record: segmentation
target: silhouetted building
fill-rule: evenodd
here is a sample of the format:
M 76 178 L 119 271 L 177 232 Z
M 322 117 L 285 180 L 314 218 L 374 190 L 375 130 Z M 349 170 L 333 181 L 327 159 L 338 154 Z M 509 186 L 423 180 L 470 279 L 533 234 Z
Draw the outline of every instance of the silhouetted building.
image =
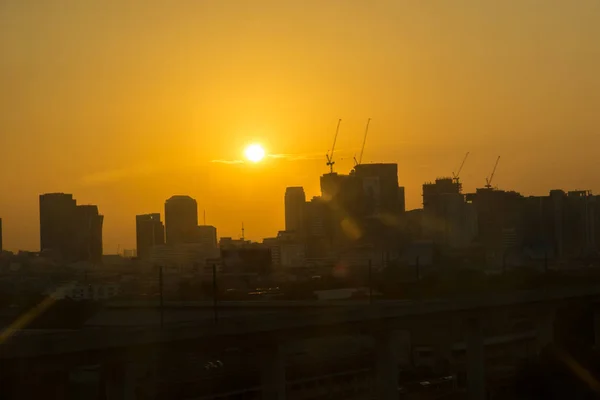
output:
M 552 190 L 548 196 L 531 196 L 525 199 L 524 217 L 525 244 L 530 252 L 540 257 L 551 257 L 566 258 L 581 257 L 596 254 L 599 246 L 596 228 L 598 221 L 598 203 L 597 196 L 593 196 L 589 191 L 573 191 L 566 193 L 561 190 Z
M 196 227 L 196 235 L 194 239 L 194 242 L 202 245 L 205 249 L 210 250 L 216 250 L 218 245 L 217 240 L 217 232 L 216 227 L 208 225 L 201 225 Z
M 385 163 L 374 163 L 370 164 L 360 164 L 355 166 L 351 174 L 360 180 L 366 200 L 368 214 L 394 214 L 398 213 L 401 203 L 398 191 L 398 168 L 397 164 Z
M 221 253 L 222 271 L 228 274 L 255 274 L 262 275 L 271 273 L 272 262 L 271 251 L 267 246 L 260 244 L 255 244 L 251 246 L 227 248 L 221 248 L 220 253 Z
M 98 262 L 102 259 L 103 247 L 102 236 L 103 216 L 99 214 L 97 205 L 80 205 L 75 207 L 74 232 L 75 253 L 74 261 L 91 261 Z
M 399 186 L 398 189 L 398 211 L 403 214 L 406 210 L 405 193 L 405 189 L 403 186 Z
M 574 257 L 585 257 L 593 254 L 597 252 L 596 239 L 596 219 L 598 203 L 597 196 L 593 196 L 590 191 L 569 191 L 564 202 L 563 236 L 564 246 L 563 250 L 566 255 Z
M 91 205 L 77 206 L 76 201 L 71 194 L 58 193 L 40 194 L 40 249 L 54 255 L 62 260 L 70 262 L 81 261 L 100 261 L 102 254 L 102 236 L 103 216 L 99 214 L 97 206 Z
M 257 243 L 253 243 L 249 240 L 241 239 L 234 239 L 231 237 L 221 237 L 219 240 L 219 248 L 222 249 L 229 249 L 234 248 L 249 247 L 253 245 L 257 245 Z
M 57 193 L 41 194 L 39 198 L 40 214 L 40 251 L 49 250 L 55 252 L 61 257 L 67 258 L 72 252 L 72 239 L 73 235 L 72 224 L 76 202 L 71 194 Z
M 304 210 L 306 199 L 304 189 L 301 187 L 287 187 L 285 194 L 285 231 L 294 231 L 300 233 L 304 231 Z
M 279 231 L 277 237 L 273 238 L 265 238 L 263 241 L 263 245 L 270 249 L 271 255 L 272 265 L 275 269 L 277 271 L 279 267 L 287 268 L 304 267 L 306 260 L 305 245 L 300 239 L 295 231 L 290 232 L 286 231 Z
M 163 245 L 165 241 L 164 236 L 165 235 L 164 226 L 160 218 L 160 213 L 151 213 L 153 214 L 136 215 L 136 236 L 137 256 L 140 258 L 145 259 L 150 255 L 151 250 L 154 246 Z
M 361 238 L 363 231 L 362 224 L 366 215 L 366 206 L 365 201 L 366 197 L 364 193 L 361 180 L 353 175 L 343 175 L 335 173 L 329 173 L 321 176 L 320 182 L 322 195 L 320 199 L 329 209 L 329 217 L 325 221 L 330 225 L 326 227 L 327 233 L 331 235 L 333 246 L 338 249 Z
M 461 192 L 460 183 L 450 178 L 439 178 L 433 183 L 424 183 L 423 188 L 423 211 L 422 220 L 424 237 L 437 245 L 447 248 L 463 248 L 472 244 L 476 237 L 477 231 L 477 215 L 474 205 L 465 201 L 465 196 Z
M 524 232 L 523 209 L 524 199 L 522 195 L 513 191 L 506 191 L 488 188 L 481 188 L 476 190 L 476 194 L 470 194 L 466 197 L 474 203 L 477 214 L 478 238 L 479 243 L 487 250 L 489 256 L 497 259 L 501 259 L 507 251 L 513 248 L 520 248 L 524 242 Z
M 150 254 L 147 259 L 149 263 L 165 267 L 166 271 L 177 272 L 183 272 L 202 271 L 208 259 L 212 259 L 218 256 L 218 250 L 208 250 L 198 243 L 182 243 L 184 244 L 166 245 L 159 245 L 155 246 L 150 249 Z
M 181 195 L 176 195 L 168 199 L 165 204 L 165 216 L 166 238 L 166 244 L 171 245 L 185 243 L 194 243 L 197 231 L 198 222 L 197 201 L 189 196 Z
M 310 202 L 305 203 L 305 216 L 306 238 L 306 258 L 313 260 L 327 260 L 332 257 L 333 243 L 333 213 L 327 202 L 321 197 L 313 197 Z
M 461 194 L 461 187 L 459 183 L 451 178 L 439 178 L 433 183 L 425 183 L 423 186 L 423 210 L 436 209 L 440 203 L 438 199 L 440 196 L 448 194 Z

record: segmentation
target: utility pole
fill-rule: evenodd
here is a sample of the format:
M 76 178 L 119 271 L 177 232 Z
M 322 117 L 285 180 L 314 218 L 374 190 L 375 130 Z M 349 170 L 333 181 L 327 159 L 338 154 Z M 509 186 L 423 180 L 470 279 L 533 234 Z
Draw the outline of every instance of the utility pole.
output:
M 160 328 L 162 329 L 164 325 L 164 309 L 163 292 L 164 294 L 163 287 L 163 267 L 159 265 L 159 297 L 160 319 Z
M 213 308 L 214 322 L 217 323 L 218 321 L 218 307 L 217 300 L 218 302 L 217 295 L 218 297 L 217 276 L 217 268 L 215 263 L 212 264 L 213 284 Z
M 416 275 L 417 281 L 420 280 L 420 260 L 418 255 L 416 258 Z
M 371 306 L 372 302 L 372 261 L 373 260 L 369 259 L 368 264 L 368 297 L 369 303 Z

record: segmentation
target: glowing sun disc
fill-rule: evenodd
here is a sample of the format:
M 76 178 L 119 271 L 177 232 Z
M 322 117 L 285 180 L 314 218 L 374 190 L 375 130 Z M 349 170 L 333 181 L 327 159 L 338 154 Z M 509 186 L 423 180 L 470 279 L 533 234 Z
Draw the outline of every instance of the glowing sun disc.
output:
M 261 161 L 265 156 L 265 151 L 260 144 L 252 144 L 245 149 L 244 154 L 246 158 L 247 159 L 252 162 L 256 163 Z

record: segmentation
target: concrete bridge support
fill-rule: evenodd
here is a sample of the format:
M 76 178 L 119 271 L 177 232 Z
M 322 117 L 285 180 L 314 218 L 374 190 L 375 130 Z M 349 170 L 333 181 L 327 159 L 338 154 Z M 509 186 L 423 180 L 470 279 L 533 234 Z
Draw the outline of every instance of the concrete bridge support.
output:
M 593 319 L 594 339 L 594 346 L 596 350 L 600 350 L 600 311 L 595 311 L 593 315 Z
M 375 387 L 377 399 L 385 400 L 398 399 L 398 381 L 399 373 L 397 361 L 395 356 L 396 350 L 393 331 L 386 330 L 379 332 L 375 335 L 376 369 L 376 383 Z
M 466 341 L 467 382 L 468 396 L 469 400 L 486 400 L 486 377 L 485 368 L 484 345 L 484 338 L 480 319 L 475 317 L 467 320 L 465 325 Z
M 286 384 L 285 361 L 284 353 L 281 344 L 275 340 L 272 342 L 265 343 L 260 347 L 263 352 L 261 355 L 261 366 L 262 400 L 285 400 L 286 396 Z
M 101 389 L 100 398 L 103 400 L 132 400 L 136 399 L 136 378 L 132 364 L 113 362 L 101 366 Z
M 555 311 L 545 310 L 544 311 L 539 313 L 539 314 L 536 318 L 536 346 L 537 354 L 539 354 L 546 346 L 551 345 L 554 341 L 554 335 Z

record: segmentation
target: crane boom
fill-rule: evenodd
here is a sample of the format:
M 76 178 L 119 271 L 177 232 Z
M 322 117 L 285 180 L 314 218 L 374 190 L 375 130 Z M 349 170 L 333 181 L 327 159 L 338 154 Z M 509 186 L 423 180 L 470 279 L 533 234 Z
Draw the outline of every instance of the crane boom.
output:
M 498 156 L 494 165 L 494 167 L 491 174 L 489 178 L 486 178 L 486 183 L 485 187 L 487 188 L 491 188 L 492 181 L 494 177 L 500 158 L 500 156 Z
M 454 180 L 458 182 L 460 174 L 470 153 L 471 152 L 467 152 L 463 159 L 461 164 L 460 165 L 458 171 L 454 174 L 453 172 Z
M 367 136 L 371 119 L 372 118 L 369 118 L 366 125 L 365 132 L 361 149 L 360 155 L 358 160 L 358 164 L 361 164 L 366 143 Z
M 339 118 L 337 125 L 333 143 L 330 153 L 326 155 L 327 161 L 326 166 L 327 164 L 330 168 L 330 173 L 333 173 L 333 165 L 336 163 L 333 161 L 333 157 L 336 144 L 340 126 L 342 120 L 340 119 Z
M 468 157 L 470 153 L 468 152 L 467 152 L 458 170 L 457 175 L 456 173 L 457 178 L 459 177 L 461 172 Z

